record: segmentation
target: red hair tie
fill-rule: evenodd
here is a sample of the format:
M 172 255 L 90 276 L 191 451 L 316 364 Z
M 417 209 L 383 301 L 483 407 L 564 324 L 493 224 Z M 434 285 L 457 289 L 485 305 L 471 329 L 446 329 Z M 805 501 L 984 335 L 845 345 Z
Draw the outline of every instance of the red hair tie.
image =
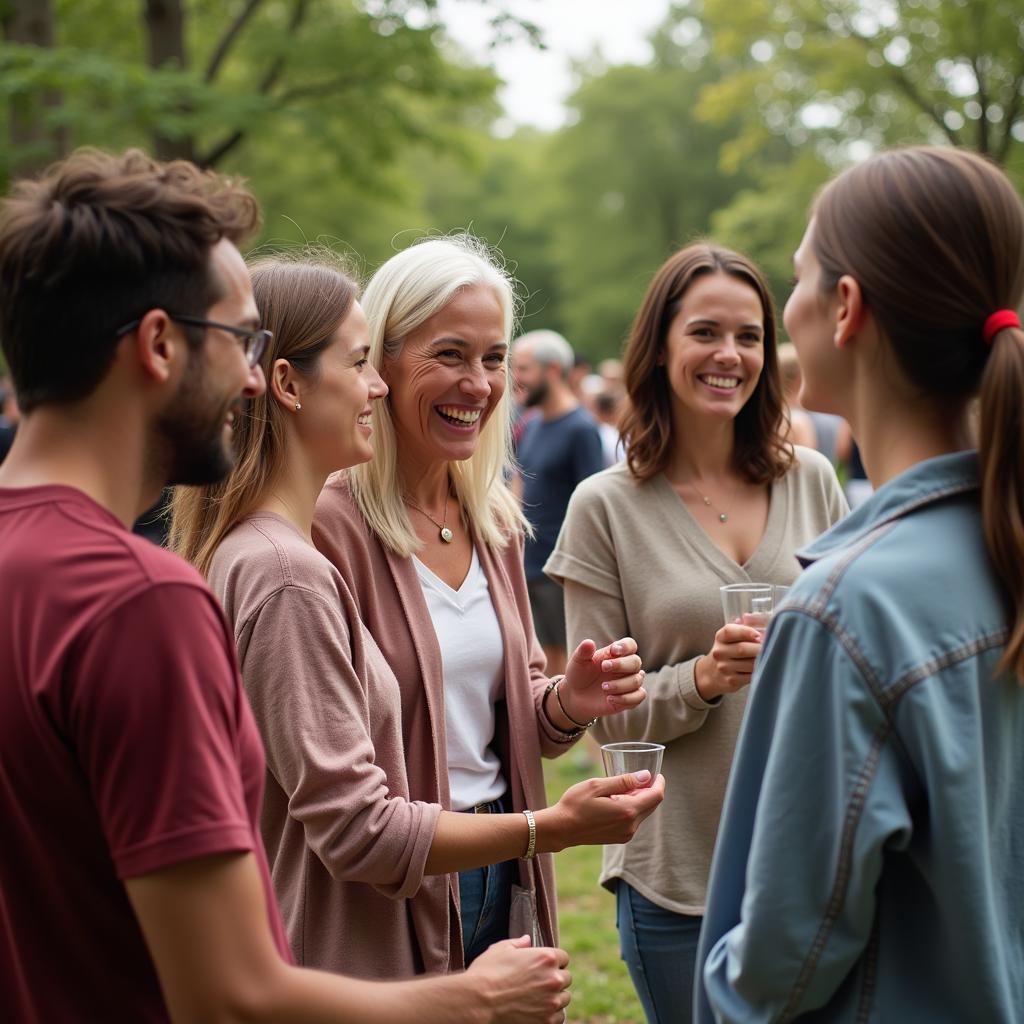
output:
M 1021 328 L 1021 322 L 1016 311 L 1009 309 L 1003 309 L 995 312 L 988 317 L 983 328 L 983 337 L 986 344 L 990 345 L 998 332 L 1008 327 Z

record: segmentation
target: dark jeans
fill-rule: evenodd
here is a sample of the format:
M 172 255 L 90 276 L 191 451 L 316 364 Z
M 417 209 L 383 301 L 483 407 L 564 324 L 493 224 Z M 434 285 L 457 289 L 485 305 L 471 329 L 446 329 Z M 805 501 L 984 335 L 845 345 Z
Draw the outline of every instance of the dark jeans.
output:
M 649 1024 L 688 1024 L 692 1019 L 696 954 L 702 918 L 678 914 L 656 905 L 620 879 L 616 887 L 617 921 L 620 938 L 620 949 Z
M 459 872 L 460 914 L 463 937 L 464 959 L 467 966 L 493 943 L 508 938 L 511 888 L 518 880 L 518 865 L 516 859 L 501 863 Z M 463 813 L 507 813 L 511 808 L 507 796 Z

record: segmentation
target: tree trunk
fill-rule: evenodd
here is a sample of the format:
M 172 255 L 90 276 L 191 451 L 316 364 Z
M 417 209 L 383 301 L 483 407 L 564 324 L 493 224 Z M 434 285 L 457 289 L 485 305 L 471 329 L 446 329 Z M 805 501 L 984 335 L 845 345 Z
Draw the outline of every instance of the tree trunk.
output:
M 182 0 L 145 0 L 144 20 L 148 45 L 149 66 L 154 70 L 170 66 L 184 70 L 187 66 L 185 42 L 185 15 Z M 181 159 L 194 159 L 194 141 L 190 136 L 172 137 L 164 135 L 157 129 L 153 135 L 154 154 L 160 160 Z
M 69 141 L 66 127 L 48 127 L 43 116 L 45 109 L 60 107 L 62 99 L 58 90 L 48 90 L 41 95 L 15 99 L 11 104 L 9 122 L 9 141 L 14 154 L 25 153 L 23 158 L 16 156 L 18 175 L 26 175 L 38 171 L 53 159 L 63 157 L 68 149 Z M 3 21 L 4 37 L 9 42 L 52 48 L 55 42 L 56 30 L 53 0 L 7 0 Z

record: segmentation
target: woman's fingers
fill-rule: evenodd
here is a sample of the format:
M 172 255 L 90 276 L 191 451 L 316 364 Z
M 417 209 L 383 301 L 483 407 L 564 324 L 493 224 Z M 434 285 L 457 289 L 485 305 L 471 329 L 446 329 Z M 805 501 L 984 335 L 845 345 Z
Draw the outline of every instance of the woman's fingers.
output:
M 635 640 L 631 637 L 625 637 L 613 642 L 605 647 L 595 651 L 593 655 L 593 659 L 595 663 L 600 663 L 610 658 L 615 658 L 626 655 L 634 655 L 637 651 L 637 645 Z
M 638 706 L 645 700 L 647 695 L 644 689 L 641 687 L 626 693 L 613 695 L 609 695 L 606 699 L 609 706 L 615 711 L 629 710 Z
M 606 680 L 601 683 L 601 688 L 608 696 L 628 693 L 636 690 L 642 685 L 645 674 L 642 670 L 629 675 Z
M 623 657 L 603 660 L 600 664 L 601 672 L 608 675 L 629 675 L 639 672 L 642 667 L 642 660 L 638 655 L 634 654 L 627 657 Z

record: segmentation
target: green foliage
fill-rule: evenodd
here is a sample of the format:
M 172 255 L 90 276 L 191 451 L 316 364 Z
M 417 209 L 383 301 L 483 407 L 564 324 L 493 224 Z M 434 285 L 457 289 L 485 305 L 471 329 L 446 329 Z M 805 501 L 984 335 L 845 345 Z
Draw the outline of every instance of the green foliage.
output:
M 196 3 L 186 8 L 183 63 L 149 68 L 139 3 L 123 0 L 66 0 L 58 6 L 58 47 L 48 50 L 6 43 L 0 50 L 0 97 L 16 103 L 35 103 L 35 114 L 49 125 L 65 126 L 71 145 L 97 144 L 115 148 L 133 144 L 151 147 L 157 136 L 184 144 L 183 152 L 204 164 L 221 166 L 229 152 L 249 159 L 254 149 L 290 137 L 300 144 L 288 154 L 293 163 L 308 149 L 326 149 L 333 155 L 336 170 L 368 187 L 410 142 L 445 145 L 453 130 L 482 117 L 481 109 L 492 102 L 496 81 L 491 72 L 463 64 L 439 44 L 439 28 L 432 18 L 433 3 L 380 2 L 366 6 L 347 0 L 293 0 L 286 2 Z M 38 101 L 46 90 L 60 95 L 60 104 L 48 106 Z M 414 6 L 422 13 L 415 26 L 405 19 Z M 303 188 L 317 185 L 298 175 Z
M 725 157 L 734 160 L 754 154 L 772 136 L 781 136 L 797 148 L 811 142 L 824 158 L 835 164 L 882 146 L 922 141 L 969 146 L 1006 165 L 1018 160 L 1024 135 L 1024 26 L 1017 0 L 752 0 L 739 6 L 728 0 L 704 0 L 704 14 L 722 60 L 733 62 L 733 73 L 704 92 L 706 116 L 713 122 L 742 114 L 744 127 Z
M 593 358 L 618 354 L 636 309 L 654 271 L 673 250 L 710 231 L 712 213 L 752 180 L 741 168 L 731 175 L 722 174 L 717 154 L 735 126 L 726 124 L 710 127 L 698 121 L 699 97 L 702 89 L 720 73 L 711 57 L 693 57 L 694 45 L 704 42 L 699 33 L 686 48 L 674 46 L 664 34 L 655 40 L 657 57 L 651 65 L 614 67 L 586 75 L 572 101 L 578 120 L 551 139 L 549 169 L 558 184 L 551 191 L 551 246 L 564 299 L 564 319 L 570 341 Z

